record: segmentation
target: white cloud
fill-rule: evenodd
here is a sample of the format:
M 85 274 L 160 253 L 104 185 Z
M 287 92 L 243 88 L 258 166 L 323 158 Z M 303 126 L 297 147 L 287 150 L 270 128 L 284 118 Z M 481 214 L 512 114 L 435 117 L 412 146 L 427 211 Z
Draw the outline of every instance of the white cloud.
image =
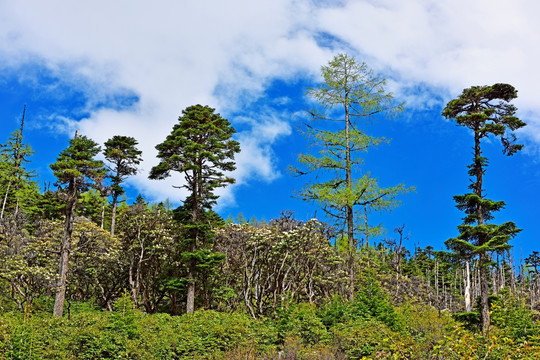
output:
M 82 91 L 87 100 L 84 117 L 77 125 L 81 131 L 101 143 L 115 134 L 131 135 L 138 139 L 145 158 L 141 175 L 133 180 L 133 184 L 156 199 L 177 198 L 179 192 L 170 186 L 181 179 L 160 182 L 145 180 L 149 169 L 156 163 L 154 146 L 166 137 L 183 108 L 196 103 L 208 104 L 222 113 L 240 113 L 261 96 L 272 79 L 317 76 L 321 65 L 329 60 L 333 51 L 327 46 L 338 46 L 353 52 L 375 69 L 392 76 L 397 94 L 405 96 L 411 106 L 430 107 L 459 94 L 464 87 L 497 82 L 511 82 L 519 91 L 520 97 L 517 102 L 521 114 L 537 118 L 540 110 L 536 97 L 540 76 L 535 70 L 540 56 L 539 40 L 540 26 L 536 19 L 540 4 L 532 0 L 503 1 L 499 0 L 459 0 L 442 2 L 435 0 L 414 0 L 398 2 L 390 0 L 331 2 L 325 5 L 321 2 L 280 0 L 268 1 L 237 0 L 223 1 L 160 1 L 156 2 L 95 0 L 90 2 L 21 0 L 0 2 L 0 71 L 19 70 L 26 64 L 38 63 L 66 83 Z M 258 178 L 270 181 L 280 175 L 272 148 L 275 141 L 291 133 L 288 120 L 266 111 L 266 116 L 245 115 L 251 120 L 228 118 L 234 123 L 250 124 L 251 128 L 237 134 L 244 150 L 238 157 L 238 171 L 234 174 L 240 184 Z M 133 107 L 95 105 L 114 102 L 115 94 L 132 94 L 139 99 Z M 534 122 L 524 134 L 531 140 L 540 144 L 540 123 Z M 224 195 L 226 202 L 235 203 L 229 189 Z M 430 92 L 439 96 L 435 101 Z
M 373 60 L 372 66 L 381 71 L 388 69 L 399 75 L 401 82 L 420 82 L 447 89 L 457 95 L 464 87 L 502 82 L 508 82 L 520 89 L 524 105 L 532 106 L 535 93 L 531 87 L 536 88 L 540 75 L 533 71 L 540 54 L 540 49 L 531 45 L 539 42 L 540 26 L 533 15 L 540 11 L 540 3 L 531 0 L 505 1 L 479 1 L 457 0 L 450 2 L 423 0 L 400 2 L 382 0 L 378 1 L 349 1 L 345 7 L 329 9 L 319 13 L 319 22 L 326 31 L 346 41 L 363 56 Z

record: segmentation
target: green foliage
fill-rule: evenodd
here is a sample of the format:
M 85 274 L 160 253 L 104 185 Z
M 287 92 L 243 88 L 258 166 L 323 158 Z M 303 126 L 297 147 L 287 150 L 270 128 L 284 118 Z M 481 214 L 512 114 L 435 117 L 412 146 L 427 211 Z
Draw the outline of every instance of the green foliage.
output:
M 380 286 L 377 280 L 374 276 L 363 277 L 361 286 L 355 293 L 355 298 L 350 304 L 348 314 L 352 319 L 368 319 L 372 318 L 386 325 L 391 329 L 395 331 L 403 330 L 403 325 L 402 320 L 391 303 L 388 296 Z
M 470 331 L 479 331 L 481 328 L 481 321 L 480 314 L 476 311 L 470 311 L 472 312 L 456 313 L 452 314 L 452 318 L 462 323 L 464 328 Z
M 476 135 L 482 138 L 491 135 L 500 137 L 503 148 L 503 153 L 507 155 L 512 155 L 522 149 L 523 145 L 515 144 L 515 135 L 510 131 L 514 131 L 526 125 L 525 123 L 515 116 L 517 110 L 515 106 L 509 103 L 517 97 L 517 91 L 512 85 L 498 83 L 491 86 L 475 86 L 463 90 L 462 94 L 457 98 L 449 102 L 441 114 L 448 119 L 454 118 L 458 125 L 464 126 L 474 131 Z M 478 169 L 485 167 L 487 159 L 476 155 L 475 161 L 470 168 L 474 175 Z
M 381 113 L 393 116 L 397 115 L 403 109 L 403 104 L 395 104 L 393 95 L 385 90 L 386 80 L 374 74 L 372 70 L 364 63 L 359 63 L 353 58 L 346 54 L 338 54 L 329 62 L 327 66 L 322 66 L 321 71 L 324 81 L 322 85 L 316 88 L 308 89 L 307 94 L 321 104 L 324 109 L 331 109 L 335 107 L 353 107 L 356 109 L 352 114 L 353 116 L 366 117 Z
M 355 293 L 355 297 L 353 301 L 345 301 L 340 297 L 336 296 L 330 301 L 322 305 L 318 313 L 324 325 L 330 328 L 340 323 L 351 320 L 367 321 L 368 320 L 375 320 L 386 326 L 394 331 L 401 331 L 405 330 L 405 325 L 403 317 L 398 313 L 390 301 L 388 295 L 381 287 L 377 279 L 373 276 L 364 279 Z
M 209 311 L 176 317 L 162 314 L 149 316 L 131 308 L 128 294 L 115 303 L 115 311 L 109 312 L 84 311 L 76 313 L 69 319 L 54 318 L 49 315 L 35 316 L 25 319 L 19 314 L 0 314 L 0 359 L 130 359 L 152 360 L 171 359 L 221 359 L 224 353 L 235 348 L 252 347 L 258 353 L 264 353 L 273 349 L 277 340 L 277 333 L 275 328 L 241 314 L 226 314 Z
M 110 192 L 112 196 L 111 235 L 115 234 L 116 212 L 118 199 L 125 191 L 121 185 L 128 177 L 136 174 L 137 170 L 136 166 L 142 161 L 141 154 L 143 152 L 137 149 L 138 142 L 132 137 L 116 135 L 104 143 L 105 147 L 104 151 L 105 159 L 110 163 L 107 167 L 109 171 L 109 178 L 111 179 Z
M 20 130 L 14 131 L 9 137 L 6 144 L 0 144 L 0 220 L 9 212 L 16 215 L 21 211 L 26 214 L 31 214 L 37 211 L 36 203 L 39 198 L 39 190 L 37 184 L 33 179 L 36 175 L 34 171 L 27 170 L 26 165 L 34 152 L 29 145 L 23 143 L 24 112 Z
M 419 343 L 425 352 L 429 350 L 441 340 L 452 330 L 456 323 L 452 319 L 452 317 L 448 311 L 440 311 L 426 304 L 418 304 L 406 302 L 395 310 L 399 315 L 406 333 L 413 337 L 415 341 Z
M 485 336 L 474 334 L 460 327 L 455 327 L 452 331 L 433 348 L 432 355 L 439 359 L 448 359 L 452 360 L 471 359 L 502 360 L 516 360 L 520 359 L 529 360 L 537 359 L 540 354 L 540 347 L 527 342 L 522 342 L 502 334 L 496 329 L 491 331 L 489 335 Z
M 328 328 L 330 328 L 339 323 L 343 321 L 344 317 L 348 312 L 346 301 L 341 297 L 335 294 L 330 301 L 323 303 L 318 311 L 318 315 L 321 319 L 322 323 Z
M 58 220 L 62 219 L 65 215 L 66 209 L 66 202 L 61 200 L 61 194 L 58 192 L 54 192 L 50 190 L 47 190 L 40 196 L 37 202 L 36 206 L 37 208 L 35 217 L 44 220 Z
M 69 141 L 69 146 L 60 153 L 56 162 L 49 165 L 57 179 L 57 185 L 60 187 L 66 185 L 76 186 L 77 191 L 85 191 L 92 182 L 100 183 L 105 175 L 105 171 L 103 161 L 93 159 L 100 151 L 98 144 L 85 136 L 77 136 Z
M 288 337 L 293 336 L 300 338 L 302 342 L 309 344 L 324 343 L 330 338 L 325 325 L 322 320 L 317 314 L 317 310 L 314 304 L 299 303 L 301 304 L 292 303 L 277 312 L 279 320 L 278 327 L 280 338 L 284 339 Z
M 99 225 L 103 224 L 108 229 L 109 222 L 105 218 L 106 214 L 110 213 L 110 208 L 108 204 L 107 198 L 95 189 L 91 189 L 80 194 L 78 201 L 77 215 L 83 216 L 94 222 L 94 223 Z
M 138 142 L 132 137 L 116 135 L 104 143 L 105 147 L 104 151 L 105 159 L 111 164 L 108 168 L 111 173 L 109 175 L 112 181 L 113 196 L 119 197 L 124 191 L 120 184 L 123 183 L 128 176 L 135 175 L 137 171 L 136 165 L 140 164 L 142 151 L 137 149 Z
M 532 312 L 523 301 L 519 301 L 515 296 L 509 296 L 507 292 L 498 298 L 491 303 L 491 313 L 493 325 L 499 328 L 501 333 L 505 334 L 507 336 L 520 341 L 529 340 L 536 338 L 538 341 L 538 335 L 540 335 L 540 328 L 538 324 L 535 320 Z
M 302 359 L 306 360 L 383 359 L 536 359 L 540 353 L 539 338 L 531 332 L 522 337 L 506 328 L 493 327 L 487 336 L 473 333 L 455 325 L 446 313 L 440 314 L 429 306 L 406 303 L 396 311 L 402 319 L 402 330 L 396 332 L 373 316 L 350 316 L 359 305 L 336 299 L 324 310 L 313 305 L 291 303 L 280 311 L 275 319 L 255 319 L 238 312 L 222 313 L 214 311 L 198 311 L 180 316 L 172 316 L 165 314 L 144 314 L 133 307 L 130 294 L 125 293 L 114 304 L 112 312 L 102 312 L 82 303 L 74 306 L 71 318 L 55 318 L 44 312 L 37 312 L 30 316 L 19 313 L 0 312 L 0 359 L 139 359 L 143 360 L 172 359 Z M 523 326 L 523 313 L 515 311 L 521 306 L 515 302 L 503 315 L 503 302 L 500 309 L 493 307 L 493 321 L 499 325 L 514 318 Z M 328 317 L 330 307 L 335 310 L 332 322 L 323 323 L 324 316 Z
M 358 244 L 352 239 L 358 230 L 367 235 L 364 241 L 368 242 L 370 228 L 366 226 L 368 213 L 374 211 L 389 210 L 398 205 L 397 196 L 410 190 L 402 184 L 384 189 L 379 187 L 377 180 L 368 172 L 360 170 L 364 160 L 358 155 L 372 147 L 388 141 L 383 138 L 371 137 L 361 130 L 358 120 L 364 118 L 371 118 L 383 115 L 392 117 L 400 113 L 403 104 L 396 104 L 392 94 L 385 90 L 386 80 L 374 74 L 365 63 L 359 63 L 353 58 L 344 54 L 338 54 L 327 65 L 322 67 L 322 74 L 324 81 L 319 87 L 307 89 L 307 95 L 317 101 L 323 111 L 311 110 L 312 120 L 328 120 L 342 122 L 344 127 L 338 130 L 332 127 L 321 129 L 308 125 L 305 134 L 319 150 L 316 154 L 301 154 L 298 159 L 299 167 L 291 167 L 291 171 L 296 175 L 316 174 L 316 181 L 305 186 L 297 195 L 304 200 L 314 202 L 322 207 L 329 219 L 337 224 L 339 228 L 347 227 L 347 234 L 351 249 Z M 353 213 L 354 208 L 362 211 L 356 211 L 357 222 Z
M 333 343 L 337 350 L 345 355 L 345 359 L 361 359 L 365 358 L 384 359 L 403 359 L 413 355 L 412 341 L 395 332 L 388 328 L 383 324 L 375 320 L 365 320 L 357 319 L 341 323 L 332 328 Z
M 234 183 L 234 179 L 224 175 L 223 171 L 231 171 L 235 169 L 234 154 L 240 151 L 239 143 L 231 139 L 235 131 L 228 121 L 215 113 L 215 109 L 206 106 L 194 105 L 183 110 L 171 133 L 164 142 L 156 146 L 160 163 L 151 169 L 149 178 L 159 180 L 168 177 L 172 170 L 184 174 L 186 183 L 181 186 L 186 188 L 192 196 L 196 207 L 209 208 L 214 204 L 217 196 L 212 193 L 217 188 Z M 201 199 L 197 197 L 204 194 Z

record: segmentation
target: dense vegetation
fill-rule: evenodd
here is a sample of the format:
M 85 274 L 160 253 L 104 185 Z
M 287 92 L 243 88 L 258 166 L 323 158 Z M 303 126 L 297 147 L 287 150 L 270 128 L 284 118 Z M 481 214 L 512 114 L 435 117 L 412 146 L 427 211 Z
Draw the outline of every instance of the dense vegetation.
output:
M 469 169 L 472 193 L 456 196 L 457 206 L 466 213 L 459 237 L 447 240 L 448 251 L 411 247 L 404 225 L 385 236 L 368 222 L 368 214 L 399 205 L 397 198 L 411 189 L 402 184 L 383 190 L 369 172 L 361 169 L 360 153 L 384 140 L 368 136 L 357 119 L 389 112 L 392 117 L 402 109 L 384 89 L 385 81 L 347 55 L 339 55 L 323 69 L 324 84 L 307 92 L 320 102 L 321 109 L 310 113 L 317 119 L 336 119 L 344 128 L 330 126 L 317 129 L 307 123 L 306 132 L 321 149 L 317 154 L 303 154 L 293 173 L 304 176 L 318 175 L 297 195 L 322 207 L 329 217 L 299 222 L 289 210 L 269 221 L 223 219 L 211 209 L 218 199 L 213 190 L 234 182 L 228 174 L 235 169 L 234 155 L 240 150 L 230 123 L 208 106 L 195 105 L 185 109 L 167 139 L 157 146 L 159 161 L 149 176 L 160 181 L 173 171 L 183 174 L 185 182 L 177 185 L 190 193 L 176 210 L 164 203 L 150 204 L 141 196 L 128 205 L 122 184 L 136 172 L 142 156 L 135 139 L 118 134 L 105 143 L 104 162 L 95 159 L 102 148 L 86 137 L 77 133 L 51 166 L 57 179 L 56 189 L 39 189 L 28 166 L 33 152 L 23 139 L 24 121 L 0 148 L 0 359 L 466 359 L 537 359 L 540 355 L 540 329 L 538 322 L 540 255 L 535 251 L 517 267 L 511 256 L 509 240 L 519 231 L 514 223 L 495 225 L 487 223 L 505 203 L 485 199 L 481 181 L 488 160 L 481 156 L 479 139 L 493 135 L 500 136 L 508 156 L 521 149 L 511 131 L 525 125 L 514 116 L 515 108 L 507 103 L 517 95 L 512 86 L 503 84 L 468 89 L 445 108 L 444 115 L 473 130 L 477 152 Z

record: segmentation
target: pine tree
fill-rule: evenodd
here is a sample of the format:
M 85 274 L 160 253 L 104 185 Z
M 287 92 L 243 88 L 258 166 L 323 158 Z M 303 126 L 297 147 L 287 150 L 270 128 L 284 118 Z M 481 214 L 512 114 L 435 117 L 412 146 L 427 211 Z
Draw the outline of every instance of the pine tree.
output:
M 231 139 L 235 131 L 228 121 L 215 113 L 215 109 L 200 105 L 194 105 L 183 110 L 171 133 L 164 142 L 156 146 L 160 163 L 151 169 L 150 178 L 159 180 L 170 176 L 171 171 L 178 172 L 184 175 L 185 182 L 181 187 L 188 189 L 189 195 L 184 202 L 184 206 L 190 206 L 190 221 L 183 226 L 186 230 L 185 241 L 189 248 L 182 256 L 188 268 L 187 273 L 188 285 L 186 311 L 190 313 L 194 313 L 195 291 L 195 277 L 198 265 L 202 258 L 206 257 L 205 244 L 209 237 L 208 221 L 204 220 L 205 209 L 209 210 L 216 202 L 218 196 L 213 193 L 218 188 L 234 183 L 234 179 L 224 174 L 225 171 L 231 171 L 235 169 L 234 154 L 240 151 L 239 143 Z
M 118 199 L 124 192 L 122 184 L 128 176 L 135 175 L 137 171 L 136 165 L 140 164 L 142 151 L 137 149 L 138 142 L 132 137 L 117 135 L 105 142 L 104 156 L 112 165 L 108 167 L 112 183 L 111 187 L 112 195 L 111 236 L 115 233 L 116 214 Z
M 507 222 L 501 225 L 490 224 L 486 223 L 494 218 L 493 213 L 503 209 L 506 204 L 502 201 L 493 201 L 485 197 L 483 185 L 483 178 L 488 162 L 487 158 L 482 155 L 481 140 L 491 135 L 499 137 L 503 146 L 503 154 L 511 156 L 522 149 L 523 145 L 515 143 L 517 137 L 512 132 L 527 125 L 515 116 L 516 107 L 509 103 L 517 97 L 517 90 L 511 85 L 498 83 L 491 86 L 476 86 L 465 89 L 459 97 L 450 101 L 441 114 L 446 118 L 455 120 L 457 124 L 472 130 L 474 137 L 474 154 L 473 163 L 468 166 L 468 173 L 471 178 L 470 193 L 454 196 L 457 208 L 465 212 L 464 223 L 458 227 L 460 235 L 450 241 L 451 248 L 460 248 L 461 253 L 468 253 L 478 256 L 479 260 L 482 326 L 484 331 L 488 330 L 490 322 L 490 308 L 488 300 L 489 291 L 488 272 L 487 268 L 491 263 L 489 252 L 504 252 L 510 248 L 509 241 L 520 231 L 513 222 Z
M 49 165 L 57 179 L 57 185 L 60 191 L 65 197 L 66 206 L 65 211 L 65 223 L 62 244 L 60 252 L 59 271 L 59 278 L 57 284 L 54 310 L 53 314 L 58 317 L 62 317 L 65 298 L 67 277 L 75 211 L 78 195 L 90 187 L 100 183 L 105 175 L 105 170 L 103 162 L 93 158 L 100 152 L 100 147 L 93 141 L 84 136 L 79 136 L 76 134 L 74 138 L 69 141 L 69 146 L 60 153 L 56 162 Z
M 27 212 L 35 211 L 35 203 L 39 194 L 37 184 L 32 179 L 35 175 L 33 171 L 29 171 L 24 164 L 29 163 L 29 157 L 34 153 L 29 145 L 23 143 L 23 135 L 26 107 L 25 105 L 23 112 L 20 128 L 10 135 L 6 144 L 0 146 L 0 190 L 1 202 L 0 219 L 3 219 L 7 210 L 11 210 L 14 215 L 17 215 L 21 209 Z

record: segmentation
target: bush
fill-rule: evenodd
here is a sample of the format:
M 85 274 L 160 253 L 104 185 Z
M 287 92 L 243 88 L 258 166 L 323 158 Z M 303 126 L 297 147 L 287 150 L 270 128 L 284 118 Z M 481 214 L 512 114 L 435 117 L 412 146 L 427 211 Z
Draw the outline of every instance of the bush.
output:
M 395 331 L 400 331 L 404 329 L 404 323 L 392 304 L 388 296 L 380 286 L 375 277 L 368 276 L 363 279 L 363 283 L 355 295 L 354 301 L 347 306 L 347 315 L 354 319 L 375 319 L 385 324 L 391 329 Z
M 406 338 L 400 334 L 392 331 L 386 325 L 375 320 L 362 320 L 359 319 L 345 323 L 341 323 L 332 328 L 333 344 L 337 352 L 344 354 L 346 359 L 360 359 L 366 357 L 373 359 L 394 359 L 415 358 L 411 351 L 414 347 L 412 341 Z
M 165 314 L 147 315 L 117 302 L 116 310 L 112 312 L 85 311 L 73 314 L 70 319 L 53 317 L 49 314 L 34 315 L 27 319 L 19 312 L 0 315 L 0 360 L 35 359 L 137 359 L 146 360 L 201 359 L 222 358 L 225 352 L 238 348 L 252 348 L 258 355 L 275 349 L 278 341 L 277 329 L 273 326 L 239 313 L 228 314 L 211 311 L 199 311 L 194 314 L 175 317 Z
M 481 323 L 480 313 L 473 311 L 471 312 L 455 313 L 451 315 L 453 319 L 461 323 L 466 330 L 478 332 L 481 330 L 482 321 Z
M 503 330 L 506 335 L 518 340 L 529 340 L 533 337 L 538 336 L 540 331 L 538 325 L 534 320 L 532 311 L 525 305 L 524 301 L 520 301 L 514 296 L 504 296 L 492 302 L 491 307 L 491 316 L 492 324 Z
M 325 326 L 321 318 L 317 315 L 317 311 L 315 305 L 306 303 L 296 304 L 293 303 L 288 305 L 285 309 L 281 310 L 278 315 L 279 321 L 278 325 L 279 335 L 282 340 L 288 337 L 296 337 L 306 344 L 314 344 L 327 341 L 329 339 L 329 335 Z
M 525 341 L 521 342 L 505 336 L 499 329 L 492 329 L 488 336 L 483 336 L 474 334 L 462 327 L 455 327 L 438 345 L 434 347 L 432 354 L 435 358 L 440 359 L 458 360 L 465 359 L 507 360 L 529 360 L 538 359 L 540 354 L 540 348 Z

